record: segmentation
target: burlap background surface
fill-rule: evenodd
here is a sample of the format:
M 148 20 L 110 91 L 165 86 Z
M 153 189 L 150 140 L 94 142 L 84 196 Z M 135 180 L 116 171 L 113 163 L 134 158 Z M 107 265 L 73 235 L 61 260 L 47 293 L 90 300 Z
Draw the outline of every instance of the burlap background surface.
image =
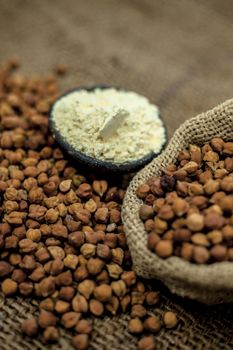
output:
M 167 124 L 170 136 L 184 120 L 210 108 L 227 99 L 232 97 L 233 55 L 232 37 L 233 33 L 232 15 L 233 11 L 233 2 L 229 0 L 114 0 L 10 0 L 0 0 L 0 57 L 1 61 L 12 55 L 20 57 L 24 63 L 23 70 L 29 72 L 48 72 L 56 62 L 64 62 L 70 64 L 70 74 L 63 82 L 63 89 L 83 84 L 104 83 L 119 85 L 144 94 L 160 106 L 162 114 Z M 233 349 L 232 327 L 233 319 L 233 308 L 229 306 L 207 308 L 195 303 L 177 298 L 164 291 L 164 297 L 161 304 L 161 309 L 167 308 L 176 309 L 181 320 L 176 330 L 167 332 L 161 331 L 156 340 L 158 349 L 208 350 Z M 26 302 L 21 299 L 5 301 L 1 299 L 0 306 L 0 350 L 20 350 L 49 349 L 38 340 L 29 341 L 22 338 L 19 329 L 19 320 L 25 318 L 35 302 Z M 136 350 L 136 339 L 126 332 L 126 316 L 123 318 L 95 320 L 95 328 L 90 349 Z M 70 349 L 67 332 L 58 345 L 53 346 L 52 349 Z

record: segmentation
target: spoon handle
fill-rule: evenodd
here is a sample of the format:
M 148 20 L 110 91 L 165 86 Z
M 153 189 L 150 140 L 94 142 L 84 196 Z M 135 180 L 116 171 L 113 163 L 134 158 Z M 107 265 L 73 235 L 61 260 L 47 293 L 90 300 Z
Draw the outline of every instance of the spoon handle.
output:
M 99 132 L 99 136 L 103 139 L 105 140 L 111 137 L 116 131 L 122 123 L 124 120 L 129 114 L 130 113 L 123 109 L 119 109 L 116 114 L 113 115 L 107 118 Z

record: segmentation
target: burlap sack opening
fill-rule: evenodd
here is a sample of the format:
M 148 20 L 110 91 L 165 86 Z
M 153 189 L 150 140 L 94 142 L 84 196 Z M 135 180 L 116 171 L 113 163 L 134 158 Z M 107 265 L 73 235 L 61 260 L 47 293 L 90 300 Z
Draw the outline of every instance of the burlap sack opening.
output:
M 128 243 L 131 253 L 134 267 L 138 275 L 147 278 L 155 278 L 161 280 L 172 292 L 184 297 L 187 297 L 198 300 L 207 304 L 214 304 L 233 301 L 233 263 L 229 262 L 216 263 L 209 265 L 198 265 L 187 262 L 177 257 L 173 257 L 163 260 L 147 249 L 147 235 L 142 222 L 139 217 L 139 208 L 142 202 L 136 197 L 136 190 L 140 184 L 144 183 L 147 179 L 153 175 L 159 175 L 165 166 L 175 161 L 177 156 L 178 152 L 186 147 L 191 143 L 200 145 L 216 136 L 221 137 L 226 140 L 233 140 L 233 98 L 218 106 L 213 109 L 187 121 L 180 126 L 174 134 L 167 147 L 161 155 L 155 159 L 135 176 L 129 186 L 124 201 L 122 213 Z

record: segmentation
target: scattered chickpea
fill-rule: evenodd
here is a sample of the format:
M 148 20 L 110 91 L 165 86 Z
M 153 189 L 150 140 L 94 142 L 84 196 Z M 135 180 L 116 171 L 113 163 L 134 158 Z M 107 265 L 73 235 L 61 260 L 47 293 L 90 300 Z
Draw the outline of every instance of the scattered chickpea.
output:
M 75 349 L 78 350 L 84 350 L 88 348 L 88 335 L 86 334 L 79 334 L 73 337 L 73 344 Z
M 39 329 L 38 328 L 38 324 L 36 319 L 34 318 L 30 318 L 23 321 L 21 326 L 22 330 L 23 333 L 30 337 L 33 337 L 37 335 Z
M 43 328 L 46 328 L 50 326 L 55 326 L 57 322 L 57 320 L 55 316 L 52 312 L 42 309 L 40 312 L 39 316 L 38 321 L 39 326 Z
M 163 321 L 165 325 L 165 327 L 170 329 L 171 328 L 175 328 L 178 322 L 177 317 L 177 316 L 174 312 L 168 311 L 164 313 L 163 317 Z
M 150 332 L 155 333 L 156 333 L 160 330 L 161 326 L 161 323 L 158 317 L 156 316 L 151 316 L 147 318 L 146 319 L 144 322 L 144 328 Z
M 141 338 L 138 342 L 138 350 L 155 350 L 156 348 L 155 341 L 153 337 L 154 336 L 145 336 Z
M 129 321 L 128 326 L 128 331 L 133 334 L 137 334 L 142 333 L 144 328 L 143 325 L 142 321 L 138 318 L 133 318 Z
M 61 318 L 61 322 L 64 327 L 68 329 L 72 328 L 76 326 L 81 316 L 81 313 L 77 313 L 77 312 L 70 311 L 63 314 Z
M 2 282 L 1 287 L 2 291 L 5 296 L 11 296 L 15 294 L 17 292 L 18 286 L 17 282 L 16 282 L 13 280 L 9 278 L 6 279 Z
M 103 304 L 99 301 L 94 299 L 91 299 L 89 304 L 90 310 L 91 313 L 96 316 L 101 316 L 104 312 L 104 308 Z
M 101 284 L 101 285 L 96 287 L 94 291 L 94 297 L 101 302 L 106 302 L 110 300 L 111 300 L 112 296 L 112 288 L 107 284 Z
M 79 321 L 76 325 L 75 329 L 78 333 L 83 334 L 90 334 L 92 330 L 92 326 L 90 322 L 86 320 L 83 319 Z
M 43 333 L 43 338 L 45 341 L 45 342 L 49 343 L 53 343 L 58 341 L 59 335 L 57 328 L 53 327 L 54 326 L 50 326 L 46 328 Z

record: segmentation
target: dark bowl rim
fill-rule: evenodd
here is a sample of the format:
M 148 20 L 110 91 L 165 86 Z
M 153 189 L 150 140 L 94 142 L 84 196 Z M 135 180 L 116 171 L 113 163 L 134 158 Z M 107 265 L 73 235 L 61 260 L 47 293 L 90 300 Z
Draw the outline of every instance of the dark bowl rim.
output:
M 78 150 L 68 142 L 65 139 L 57 128 L 53 116 L 53 111 L 54 107 L 59 100 L 64 97 L 76 91 L 82 90 L 93 91 L 96 89 L 105 89 L 114 88 L 118 90 L 127 91 L 131 91 L 125 89 L 121 87 L 104 84 L 96 84 L 98 85 L 83 86 L 75 87 L 68 90 L 59 96 L 53 103 L 50 108 L 48 115 L 49 122 L 49 126 L 53 136 L 58 143 L 61 147 L 71 158 L 84 166 L 101 171 L 107 171 L 112 172 L 125 173 L 134 172 L 142 168 L 150 162 L 162 152 L 165 148 L 167 144 L 168 140 L 168 134 L 166 125 L 159 112 L 159 119 L 161 120 L 165 133 L 165 140 L 163 143 L 159 152 L 151 152 L 143 157 L 137 160 L 130 162 L 118 163 L 114 163 L 101 160 L 97 159 L 86 154 Z

